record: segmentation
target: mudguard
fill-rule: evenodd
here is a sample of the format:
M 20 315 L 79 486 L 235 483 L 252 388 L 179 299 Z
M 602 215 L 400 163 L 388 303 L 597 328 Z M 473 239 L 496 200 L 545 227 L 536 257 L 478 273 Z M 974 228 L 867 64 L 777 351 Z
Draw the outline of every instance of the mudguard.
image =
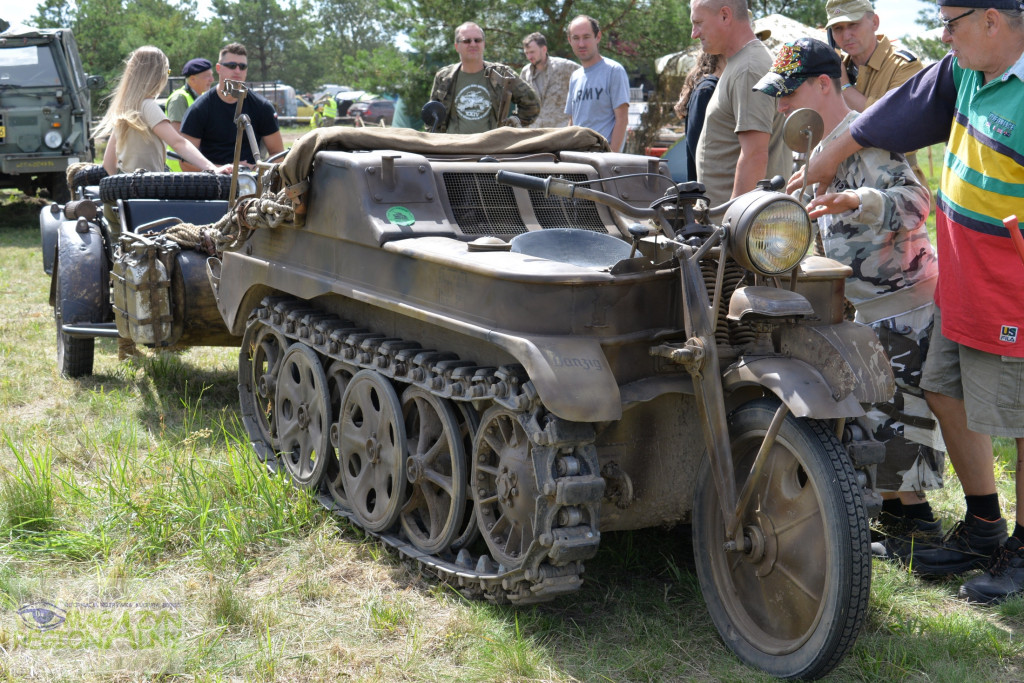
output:
M 44 272 L 48 275 L 52 275 L 58 239 L 58 234 L 61 224 L 65 220 L 59 204 L 51 204 L 41 209 L 39 218 Z
M 895 385 L 889 361 L 874 331 L 868 326 L 850 322 L 844 322 L 832 325 L 786 325 L 780 329 L 780 351 L 784 354 L 803 361 L 818 369 L 840 399 L 852 394 L 859 403 L 874 403 L 888 401 L 895 393 Z
M 823 374 L 816 368 L 801 360 L 777 356 L 744 357 L 730 366 L 723 375 L 723 388 L 727 394 L 749 386 L 761 386 L 773 392 L 790 410 L 798 418 L 830 419 L 845 417 L 856 417 L 864 415 L 864 409 L 853 394 L 848 391 L 844 396 L 831 386 Z
M 109 284 L 109 267 L 99 224 L 80 222 L 89 227 L 85 232 L 78 232 L 79 221 L 63 221 L 57 231 L 56 259 L 51 280 L 50 304 L 56 306 L 56 294 L 58 278 L 63 299 L 60 303 L 63 324 L 73 324 L 110 321 Z

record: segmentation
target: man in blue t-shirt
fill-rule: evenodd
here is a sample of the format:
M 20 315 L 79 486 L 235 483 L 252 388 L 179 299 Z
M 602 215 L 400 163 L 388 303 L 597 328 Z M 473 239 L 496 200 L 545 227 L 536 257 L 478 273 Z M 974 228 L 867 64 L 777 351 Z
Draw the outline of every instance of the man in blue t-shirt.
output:
M 233 163 L 237 127 L 234 122 L 237 99 L 226 95 L 223 89 L 225 80 L 247 81 L 248 60 L 245 47 L 237 43 L 232 43 L 221 49 L 216 69 L 219 77 L 217 87 L 209 90 L 198 98 L 188 110 L 181 124 L 181 134 L 198 148 L 206 158 L 217 164 Z M 273 105 L 257 93 L 249 92 L 245 97 L 242 112 L 249 116 L 257 140 L 262 143 L 270 157 L 284 150 L 282 135 L 278 126 Z M 241 160 L 249 164 L 256 163 L 249 145 L 243 140 Z M 183 161 L 182 169 L 188 171 L 199 170 Z
M 613 152 L 622 152 L 628 121 L 629 89 L 626 71 L 618 62 L 600 56 L 599 45 L 602 35 L 597 20 L 582 14 L 570 23 L 568 31 L 569 41 L 574 53 L 584 68 L 572 74 L 565 111 L 570 117 L 570 124 L 591 128 L 606 138 Z

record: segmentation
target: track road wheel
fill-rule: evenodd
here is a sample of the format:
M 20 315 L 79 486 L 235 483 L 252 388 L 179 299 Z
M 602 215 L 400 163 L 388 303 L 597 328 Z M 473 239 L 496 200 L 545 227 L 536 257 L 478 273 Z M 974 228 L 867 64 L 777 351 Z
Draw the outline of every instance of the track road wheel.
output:
M 333 458 L 329 435 L 332 423 L 331 405 L 327 377 L 315 352 L 303 344 L 297 343 L 290 346 L 283 357 L 277 383 L 274 406 L 277 426 L 278 447 L 282 464 L 298 488 L 317 489 L 325 473 L 327 463 Z
M 413 385 L 405 391 L 402 397 L 403 416 L 407 438 L 406 474 L 411 487 L 408 499 L 399 518 L 403 529 L 413 545 L 431 555 L 448 550 L 462 528 L 466 502 L 466 458 L 459 424 L 451 403 Z
M 538 494 L 529 437 L 518 418 L 520 414 L 500 406 L 493 406 L 483 414 L 474 442 L 471 479 L 478 525 L 494 560 L 509 570 L 517 569 L 534 538 L 536 502 Z
M 286 339 L 257 319 L 251 319 L 247 325 L 239 354 L 239 396 L 243 423 L 261 459 L 271 457 L 276 446 L 276 434 L 274 401 L 281 364 L 288 343 Z
M 703 459 L 696 484 L 692 527 L 698 578 L 712 619 L 727 645 L 745 662 L 780 678 L 818 678 L 832 669 L 852 646 L 866 614 L 870 583 L 869 531 L 866 514 L 852 467 L 836 437 L 820 423 L 787 415 L 755 487 L 749 508 L 742 513 L 743 542 L 738 550 L 725 550 L 725 529 L 708 458 Z M 737 409 L 729 418 L 730 436 L 737 480 L 737 490 L 741 490 L 779 403 L 773 399 L 758 399 Z
M 339 422 L 335 422 L 330 429 L 330 438 L 335 451 L 334 456 L 329 459 L 326 469 L 325 480 L 327 490 L 335 504 L 346 511 L 351 511 L 351 505 L 344 491 L 344 484 L 338 452 L 340 433 Z M 329 366 L 326 372 L 333 415 L 340 416 L 343 396 L 352 377 L 352 373 L 349 367 L 342 363 L 336 361 Z
M 372 532 L 385 532 L 397 522 L 402 508 L 406 483 L 405 463 L 406 437 L 401 406 L 397 395 L 387 379 L 372 370 L 361 370 L 353 376 L 346 389 L 338 422 L 338 452 L 345 495 L 357 520 L 366 529 Z
M 93 374 L 95 347 L 95 338 L 77 338 L 66 335 L 62 331 L 66 292 L 61 283 L 61 275 L 59 271 L 56 281 L 54 313 L 56 330 L 57 364 L 60 374 L 65 377 L 74 378 L 88 376 Z M 61 263 L 57 263 L 58 271 Z

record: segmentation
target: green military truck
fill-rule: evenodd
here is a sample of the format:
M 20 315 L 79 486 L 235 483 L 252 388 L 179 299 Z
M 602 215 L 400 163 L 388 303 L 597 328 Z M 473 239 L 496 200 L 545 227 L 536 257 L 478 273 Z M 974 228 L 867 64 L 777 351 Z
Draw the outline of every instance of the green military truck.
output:
M 70 199 L 64 173 L 70 164 L 94 159 L 94 145 L 90 138 L 91 90 L 103 87 L 103 76 L 87 76 L 83 69 L 76 42 L 70 29 L 43 29 L 12 24 L 0 34 L 0 187 L 17 188 L 30 195 L 45 188 L 56 202 L 64 202 Z

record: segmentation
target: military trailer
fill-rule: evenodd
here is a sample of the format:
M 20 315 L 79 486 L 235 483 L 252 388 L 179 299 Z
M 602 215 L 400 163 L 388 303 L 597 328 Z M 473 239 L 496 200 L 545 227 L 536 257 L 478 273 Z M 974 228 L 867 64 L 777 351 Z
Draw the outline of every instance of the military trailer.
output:
M 62 203 L 71 198 L 65 176 L 68 167 L 79 162 L 91 162 L 96 153 L 90 135 L 91 91 L 103 87 L 103 76 L 86 76 L 71 29 L 41 29 L 15 25 L 0 34 L 0 186 L 20 189 L 30 195 L 41 189 L 48 190 L 53 200 Z
M 583 128 L 542 131 L 506 128 L 474 136 L 436 135 L 406 130 L 332 128 L 310 132 L 277 164 L 260 164 L 258 196 L 243 198 L 234 211 L 232 241 L 207 262 L 210 285 L 228 333 L 241 337 L 238 380 L 242 418 L 257 455 L 338 513 L 468 595 L 523 605 L 576 592 L 605 532 L 690 524 L 701 590 L 721 637 L 742 660 L 781 678 L 816 678 L 830 671 L 850 649 L 865 618 L 870 582 L 868 515 L 881 505 L 873 477 L 885 451 L 861 422 L 865 404 L 889 399 L 894 381 L 875 333 L 842 317 L 846 266 L 807 254 L 812 226 L 803 207 L 769 182 L 721 207 L 709 207 L 698 183 L 674 184 L 657 158 L 609 153 L 605 140 Z

